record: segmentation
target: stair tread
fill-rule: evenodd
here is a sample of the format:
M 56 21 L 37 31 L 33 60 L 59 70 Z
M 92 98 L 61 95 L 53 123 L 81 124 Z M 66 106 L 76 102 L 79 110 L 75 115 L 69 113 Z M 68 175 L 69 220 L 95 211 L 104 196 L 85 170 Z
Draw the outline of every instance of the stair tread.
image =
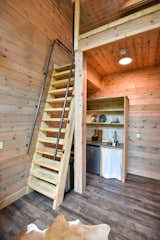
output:
M 61 97 L 63 98 L 48 98 L 46 102 L 51 103 L 64 102 L 65 98 L 66 97 Z M 68 102 L 72 100 L 72 97 L 67 97 L 67 100 Z
M 60 71 L 64 71 L 65 69 L 67 69 L 65 70 L 70 69 L 71 65 L 72 64 L 67 64 L 65 65 L 56 67 L 55 70 L 55 71 L 59 72 Z
M 46 168 L 58 171 L 60 170 L 60 163 L 59 161 L 55 161 L 55 160 L 42 157 L 38 158 L 36 158 L 33 160 L 35 164 L 46 167 Z
M 55 148 L 50 148 L 47 147 L 43 148 L 38 148 L 36 149 L 36 153 L 42 154 L 50 156 L 54 156 L 55 150 Z M 60 157 L 61 158 L 63 154 L 62 150 L 58 149 L 57 153 L 57 157 Z
M 54 199 L 56 194 L 56 187 L 52 184 L 36 178 L 35 177 L 31 177 L 31 180 L 29 182 L 29 186 L 36 191 L 39 192 L 44 195 L 50 197 L 48 198 Z
M 59 79 L 63 79 L 65 76 L 65 78 L 68 77 L 69 73 L 70 73 L 70 69 L 68 70 L 67 70 L 56 72 L 53 73 L 53 77 Z M 73 68 L 72 71 L 72 75 L 73 77 L 75 71 Z
M 58 175 L 56 171 L 55 173 L 55 171 L 44 168 L 37 165 L 34 165 L 32 171 L 31 170 L 31 175 L 41 179 L 42 180 L 52 183 L 56 185 L 57 183 Z
M 38 141 L 43 142 L 56 144 L 57 140 L 57 138 L 49 137 L 40 137 L 39 136 Z M 60 139 L 59 142 L 59 144 L 63 145 L 62 144 L 64 143 L 64 139 Z
M 66 89 L 68 88 L 59 88 L 61 89 L 57 89 L 49 90 L 49 92 L 47 93 L 52 94 L 57 94 L 62 93 L 66 93 Z M 73 89 L 73 87 L 69 87 L 69 91 L 72 91 Z
M 65 98 L 66 97 L 61 97 L 63 98 L 48 98 L 47 101 L 49 103 L 62 102 L 64 102 Z M 71 101 L 72 99 L 72 97 L 67 97 L 67 101 Z
M 59 132 L 59 128 L 54 128 L 44 127 L 46 128 L 43 127 L 39 129 L 42 131 L 49 132 Z M 63 128 L 61 129 L 61 133 L 65 133 L 65 130 L 67 129 Z
M 47 122 L 47 121 L 49 122 L 53 122 L 56 121 L 54 122 L 58 121 L 57 122 L 61 120 L 61 118 L 43 118 L 42 121 Z M 66 121 L 69 119 L 65 118 L 62 120 Z
M 62 108 L 45 108 L 44 111 L 47 112 L 61 111 L 64 109 Z M 67 107 L 66 106 L 65 111 L 69 111 L 69 109 L 71 108 Z
M 68 78 L 60 80 L 55 80 L 55 79 L 51 81 L 51 85 L 55 87 L 60 87 L 66 85 L 67 85 L 68 81 Z M 74 78 L 71 78 L 70 81 L 70 85 L 73 85 L 74 83 Z

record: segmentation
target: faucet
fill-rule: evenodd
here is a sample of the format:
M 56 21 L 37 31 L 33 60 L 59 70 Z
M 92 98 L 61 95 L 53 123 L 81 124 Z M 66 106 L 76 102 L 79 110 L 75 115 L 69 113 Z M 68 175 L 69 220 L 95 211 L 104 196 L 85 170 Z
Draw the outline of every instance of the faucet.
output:
M 114 146 L 118 146 L 119 144 L 117 132 L 115 129 L 113 138 L 114 144 Z

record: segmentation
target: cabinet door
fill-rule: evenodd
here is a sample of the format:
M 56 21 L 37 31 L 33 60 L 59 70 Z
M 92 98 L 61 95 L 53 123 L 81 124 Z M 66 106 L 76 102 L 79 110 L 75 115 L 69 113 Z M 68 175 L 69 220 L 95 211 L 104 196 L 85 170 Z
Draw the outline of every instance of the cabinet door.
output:
M 115 178 L 119 180 L 121 180 L 122 170 L 122 150 L 120 149 L 115 149 L 104 147 L 102 147 L 101 150 L 101 175 L 106 178 Z

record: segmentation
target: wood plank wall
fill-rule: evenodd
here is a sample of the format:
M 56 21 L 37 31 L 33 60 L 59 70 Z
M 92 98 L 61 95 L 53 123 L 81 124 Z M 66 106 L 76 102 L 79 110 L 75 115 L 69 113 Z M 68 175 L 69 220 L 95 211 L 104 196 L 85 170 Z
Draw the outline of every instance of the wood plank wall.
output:
M 92 94 L 92 97 L 110 97 L 121 96 L 125 95 L 129 97 L 129 127 L 128 150 L 128 172 L 142 176 L 151 177 L 151 178 L 160 179 L 160 67 L 154 67 L 141 70 L 134 71 L 121 74 L 115 74 L 104 77 L 103 82 L 103 89 Z M 136 138 L 136 133 L 140 133 L 142 138 L 138 139 Z
M 6 0 L 0 2 L 0 142 L 3 142 L 4 147 L 0 152 L 0 208 L 1 208 L 23 195 L 25 191 L 30 165 L 31 158 L 26 153 L 32 126 L 34 113 L 43 77 L 43 72 L 50 45 L 53 39 L 58 38 L 71 48 L 71 33 L 72 29 L 71 22 L 65 16 L 61 10 L 54 5 L 54 1 L 48 0 Z M 69 56 L 61 49 L 57 48 L 55 56 L 55 63 L 59 65 L 68 63 Z M 43 111 L 43 103 L 40 110 Z

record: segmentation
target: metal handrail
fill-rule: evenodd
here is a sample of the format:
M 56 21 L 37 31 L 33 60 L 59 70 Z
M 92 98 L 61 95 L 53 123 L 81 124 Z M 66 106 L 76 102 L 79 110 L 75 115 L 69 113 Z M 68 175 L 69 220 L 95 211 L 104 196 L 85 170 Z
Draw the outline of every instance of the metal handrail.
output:
M 29 153 L 31 144 L 33 138 L 33 134 L 35 129 L 37 119 L 43 95 L 46 84 L 47 78 L 48 78 L 49 68 L 51 63 L 52 57 L 54 52 L 55 44 L 59 45 L 61 47 L 69 53 L 72 54 L 72 51 L 63 43 L 58 39 L 57 39 L 53 40 L 53 41 L 51 45 L 51 49 L 50 52 L 46 66 L 44 73 L 44 78 L 42 84 L 42 85 L 39 96 L 38 101 L 36 105 L 36 110 L 34 116 L 34 120 L 33 124 L 30 138 L 27 151 L 27 155 Z
M 64 119 L 65 110 L 67 102 L 68 95 L 70 86 L 71 79 L 73 70 L 74 62 L 74 52 L 72 49 L 72 63 L 70 67 L 70 70 L 68 75 L 68 79 L 66 91 L 65 97 L 64 101 L 63 108 L 62 112 L 61 117 L 59 128 L 57 139 L 56 143 L 56 147 L 54 155 L 53 160 L 56 160 L 57 152 L 58 152 L 59 142 L 61 134 L 61 131 Z
M 63 48 L 67 51 L 68 51 L 69 54 L 72 54 L 72 50 L 71 50 L 62 42 L 58 39 L 55 40 L 55 41 L 57 44 L 58 45 Z

